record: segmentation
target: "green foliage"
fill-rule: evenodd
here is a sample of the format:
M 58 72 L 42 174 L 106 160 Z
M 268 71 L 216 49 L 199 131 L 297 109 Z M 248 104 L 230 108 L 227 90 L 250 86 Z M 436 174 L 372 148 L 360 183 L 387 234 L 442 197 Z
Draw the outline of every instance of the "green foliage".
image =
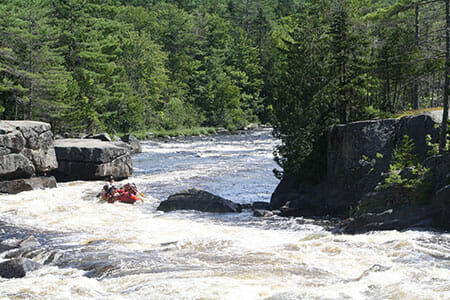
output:
M 430 134 L 426 135 L 426 145 L 431 148 L 428 150 L 427 155 L 431 156 L 440 154 L 439 153 L 439 142 L 437 142 L 433 143 L 433 140 Z M 449 152 L 450 150 L 450 142 L 448 138 L 449 136 L 449 134 L 447 134 L 446 144 L 445 144 L 444 148 L 444 152 Z
M 395 117 L 395 115 L 389 112 L 383 111 L 379 108 L 375 108 L 372 104 L 363 108 L 360 118 L 364 120 L 382 119 L 386 119 Z
M 402 140 L 401 144 L 394 150 L 390 166 L 391 174 L 385 180 L 383 187 L 386 188 L 396 185 L 415 193 L 415 199 L 423 203 L 424 199 L 430 200 L 430 184 L 427 176 L 429 169 L 420 164 L 417 156 L 413 153 L 415 146 L 413 141 L 409 136 L 405 135 Z M 401 177 L 401 172 L 408 168 L 410 174 L 405 178 Z
M 399 146 L 394 149 L 390 166 L 390 170 L 393 171 L 397 170 L 401 170 L 408 167 L 413 167 L 419 164 L 417 156 L 413 152 L 415 148 L 415 145 L 412 139 L 408 135 L 404 135 L 402 140 Z
M 270 52 L 269 40 L 271 25 L 267 16 L 274 16 L 275 4 L 251 2 L 249 7 L 244 7 L 237 1 L 230 1 L 229 6 L 219 1 L 155 1 L 151 2 L 139 1 L 93 0 L 79 1 L 75 0 L 55 1 L 46 0 L 30 1 L 7 0 L 0 4 L 0 87 L 1 105 L 0 116 L 9 119 L 33 117 L 52 122 L 56 130 L 60 128 L 91 132 L 105 130 L 112 132 L 132 131 L 152 127 L 170 129 L 203 125 L 220 126 L 232 129 L 244 126 L 249 122 L 259 122 L 259 117 L 265 110 L 261 93 L 264 83 L 261 58 Z M 229 18 L 232 10 L 235 18 Z
M 134 136 L 141 140 L 145 140 L 155 138 L 173 137 L 186 136 L 190 136 L 209 135 L 216 134 L 218 128 L 210 127 L 194 127 L 190 128 L 183 128 L 171 130 L 150 128 L 144 131 L 135 131 L 131 132 Z M 122 136 L 129 133 L 119 133 L 118 136 Z
M 444 63 L 442 56 L 443 44 L 439 34 L 443 29 L 442 3 L 434 1 L 328 0 L 226 1 L 188 0 L 184 1 L 64 0 L 5 0 L 0 3 L 0 118 L 5 119 L 31 118 L 51 122 L 55 130 L 97 131 L 106 130 L 110 132 L 143 131 L 148 128 L 179 130 L 184 127 L 211 126 L 233 129 L 260 122 L 274 124 L 274 135 L 282 141 L 275 151 L 276 160 L 282 168 L 279 174 L 293 174 L 311 181 L 319 181 L 326 173 L 326 134 L 329 126 L 358 120 L 392 117 L 393 113 L 410 108 L 414 93 L 412 86 L 417 82 L 420 106 L 439 106 L 441 93 L 440 85 Z M 415 18 L 415 3 L 419 9 L 420 16 L 417 25 Z M 416 24 L 420 33 L 416 37 Z

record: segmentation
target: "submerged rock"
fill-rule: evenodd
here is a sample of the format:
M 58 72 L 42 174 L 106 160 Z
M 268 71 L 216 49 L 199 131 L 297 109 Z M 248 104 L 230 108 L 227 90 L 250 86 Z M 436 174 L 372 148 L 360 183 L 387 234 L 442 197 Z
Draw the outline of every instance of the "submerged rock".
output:
M 420 225 L 430 225 L 433 212 L 431 206 L 405 206 L 387 210 L 381 213 L 366 213 L 354 218 L 350 218 L 344 221 L 335 232 L 339 233 L 356 234 L 372 231 L 387 230 L 401 230 Z
M 270 203 L 261 201 L 256 201 L 252 203 L 252 207 L 250 207 L 254 210 L 269 210 L 270 208 Z
M 17 179 L 5 181 L 0 181 L 0 193 L 16 194 L 21 192 L 39 189 L 54 188 L 57 186 L 55 177 L 51 176 L 49 177 L 35 177 L 24 179 Z
M 205 191 L 194 189 L 190 189 L 188 190 L 182 191 L 173 195 L 169 196 L 167 200 L 161 202 L 157 209 L 165 212 L 179 210 L 195 210 L 204 212 L 225 213 L 233 212 L 234 213 L 241 212 L 241 206 L 236 203 Z
M 25 277 L 27 272 L 33 271 L 41 267 L 41 264 L 35 262 L 31 260 L 23 258 L 16 258 L 0 263 L 0 276 L 4 278 L 20 278 Z
M 41 245 L 39 241 L 32 235 L 29 236 L 18 243 L 18 247 L 23 248 L 33 248 L 40 247 Z
M 262 209 L 256 209 L 254 210 L 253 211 L 253 216 L 258 217 L 273 217 L 274 215 L 275 214 L 271 211 Z

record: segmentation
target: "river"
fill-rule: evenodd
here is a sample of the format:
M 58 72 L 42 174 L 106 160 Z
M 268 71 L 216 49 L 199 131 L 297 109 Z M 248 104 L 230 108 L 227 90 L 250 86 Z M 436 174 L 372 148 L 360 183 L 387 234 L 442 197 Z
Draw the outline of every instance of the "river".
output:
M 95 196 L 104 182 L 75 182 L 59 184 L 56 189 L 0 196 L 1 241 L 11 244 L 31 234 L 41 242 L 42 249 L 21 254 L 45 265 L 19 279 L 0 279 L 0 298 L 19 299 L 407 299 L 450 299 L 450 234 L 424 230 L 416 230 L 375 232 L 359 235 L 335 235 L 331 233 L 327 222 L 296 218 L 254 218 L 249 210 L 239 214 L 213 214 L 188 211 L 163 213 L 156 210 L 159 202 L 175 192 L 192 187 L 205 190 L 237 202 L 268 201 L 278 182 L 271 170 L 276 167 L 272 158 L 272 151 L 277 142 L 270 136 L 270 129 L 260 129 L 247 134 L 185 138 L 158 142 L 152 141 L 144 142 L 144 152 L 133 157 L 135 176 L 122 182 L 133 181 L 146 196 L 144 204 L 100 203 Z

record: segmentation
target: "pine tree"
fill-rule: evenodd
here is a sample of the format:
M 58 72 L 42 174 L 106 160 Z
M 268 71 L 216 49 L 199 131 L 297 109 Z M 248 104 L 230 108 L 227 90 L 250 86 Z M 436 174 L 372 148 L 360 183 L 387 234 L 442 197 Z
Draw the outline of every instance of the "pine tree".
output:
M 0 12 L 2 13 L 0 33 L 2 37 L 1 46 L 2 50 L 0 54 L 2 65 L 0 70 L 3 74 L 3 81 L 0 89 L 4 96 L 4 100 L 9 112 L 3 117 L 17 119 L 21 114 L 21 118 L 51 120 L 57 116 L 53 113 L 59 110 L 63 105 L 61 101 L 67 89 L 67 83 L 70 79 L 61 64 L 62 60 L 59 49 L 55 47 L 54 38 L 57 29 L 52 25 L 49 16 L 50 7 L 47 0 L 30 0 L 22 1 L 10 0 L 0 5 Z

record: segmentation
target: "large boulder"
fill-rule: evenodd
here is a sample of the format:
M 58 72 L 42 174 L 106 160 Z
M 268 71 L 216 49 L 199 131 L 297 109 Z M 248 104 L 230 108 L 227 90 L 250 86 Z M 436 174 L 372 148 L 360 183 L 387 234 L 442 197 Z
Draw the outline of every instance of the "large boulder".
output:
M 240 212 L 242 210 L 240 205 L 231 201 L 202 190 L 192 189 L 180 192 L 173 195 L 169 196 L 167 200 L 161 202 L 157 209 L 165 212 L 179 210 L 195 210 L 205 212 L 223 213 Z
M 284 178 L 273 194 L 271 200 L 272 209 L 280 209 L 282 214 L 296 216 L 325 215 L 344 217 L 348 216 L 350 210 L 355 208 L 361 199 L 373 199 L 379 202 L 379 197 L 366 197 L 373 193 L 382 180 L 385 173 L 389 172 L 389 167 L 394 150 L 401 145 L 403 136 L 408 135 L 415 143 L 415 153 L 421 161 L 425 158 L 429 149 L 426 143 L 426 135 L 430 134 L 435 142 L 438 137 L 442 111 L 434 111 L 419 115 L 406 117 L 399 119 L 393 119 L 362 121 L 341 125 L 334 126 L 329 129 L 328 136 L 327 163 L 327 175 L 324 181 L 316 185 L 309 185 L 294 178 Z
M 54 188 L 57 186 L 55 177 L 51 176 L 49 177 L 34 177 L 30 178 L 18 179 L 4 181 L 0 181 L 0 193 L 16 194 L 21 192 L 39 189 Z
M 128 148 L 120 147 L 111 142 L 107 142 L 96 139 L 61 139 L 55 141 L 55 149 L 58 162 L 58 168 L 52 173 L 57 179 L 62 181 L 73 180 L 93 180 L 104 179 L 111 176 L 121 179 L 126 178 L 132 175 L 133 169 L 130 153 Z
M 53 142 L 53 135 L 51 131 L 51 126 L 47 123 L 31 121 L 0 121 L 0 180 L 4 180 L 24 178 L 28 178 L 36 175 L 43 174 L 56 168 L 57 162 Z

